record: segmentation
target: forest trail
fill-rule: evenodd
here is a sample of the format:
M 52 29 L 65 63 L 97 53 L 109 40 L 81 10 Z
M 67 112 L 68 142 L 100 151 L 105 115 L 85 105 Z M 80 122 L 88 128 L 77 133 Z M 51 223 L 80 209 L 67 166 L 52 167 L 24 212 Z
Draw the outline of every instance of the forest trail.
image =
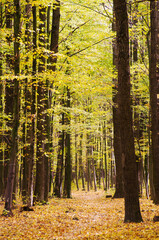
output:
M 159 239 L 159 222 L 154 223 L 153 220 L 154 215 L 159 215 L 159 207 L 154 205 L 151 200 L 143 199 L 140 200 L 141 206 L 141 210 L 144 222 L 136 224 L 129 223 L 125 224 L 123 223 L 124 215 L 124 199 L 109 199 L 105 198 L 105 191 L 92 192 L 77 191 L 72 193 L 72 199 L 60 199 L 54 198 L 50 200 L 48 205 L 40 206 L 35 206 L 33 212 L 20 212 L 20 205 L 15 209 L 13 210 L 14 216 L 9 218 L 0 217 L 0 239 L 10 239 L 14 240 L 19 239 L 19 240 L 26 239 L 40 240 L 44 239 L 49 240 L 74 240 L 97 240 L 110 239 L 114 240 L 123 239 L 146 239 Z M 4 204 L 0 203 L 0 211 L 2 212 Z

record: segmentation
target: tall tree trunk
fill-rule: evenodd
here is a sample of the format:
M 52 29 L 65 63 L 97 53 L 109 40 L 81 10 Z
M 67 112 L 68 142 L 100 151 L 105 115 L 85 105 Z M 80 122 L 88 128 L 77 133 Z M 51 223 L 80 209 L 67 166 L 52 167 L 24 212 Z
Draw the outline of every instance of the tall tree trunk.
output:
M 65 164 L 65 176 L 64 187 L 64 191 L 63 193 L 64 197 L 71 198 L 71 187 L 72 173 L 72 169 L 71 152 L 71 141 L 70 124 L 70 109 L 71 105 L 70 100 L 71 95 L 70 94 L 70 90 L 68 86 L 67 88 L 67 95 L 66 106 L 68 110 L 66 118 L 66 124 L 68 127 L 69 128 L 66 133 L 66 137 L 65 141 L 66 141 L 65 147 L 66 145 L 65 153 L 66 151 Z
M 33 167 L 34 153 L 32 150 L 32 146 L 31 144 L 32 140 L 32 136 L 33 126 L 31 109 L 32 99 L 32 88 L 28 85 L 31 85 L 30 80 L 26 79 L 25 82 L 25 105 L 24 109 L 25 117 L 24 128 L 23 126 L 24 132 L 23 130 L 24 138 L 24 142 L 23 163 L 23 182 L 22 189 L 23 203 L 28 205 L 26 206 L 30 207 L 31 206 L 33 201 L 31 198 L 31 193 L 33 181 Z M 26 51 L 30 53 L 31 47 L 31 35 L 30 31 L 31 23 L 31 13 L 32 7 L 29 0 L 27 0 L 26 11 L 26 18 L 27 24 L 26 22 L 25 39 Z M 27 55 L 26 60 L 26 66 L 25 64 L 26 76 L 29 72 L 29 67 L 28 62 L 29 58 Z
M 122 157 L 121 146 L 120 127 L 120 118 L 119 105 L 119 101 L 118 86 L 117 79 L 114 78 L 113 81 L 113 86 L 114 84 L 113 91 L 113 131 L 114 129 L 113 135 L 114 139 L 113 143 L 114 149 L 115 162 L 116 166 L 116 173 L 115 192 L 113 198 L 120 198 L 124 197 L 123 181 L 122 164 Z M 116 72 L 117 68 L 117 46 L 116 37 L 113 42 L 113 64 Z M 113 25 L 112 27 L 113 31 L 116 31 L 115 16 L 113 20 Z
M 152 153 L 153 175 L 153 180 L 154 200 L 153 198 L 154 203 L 159 204 L 159 179 L 158 175 L 159 171 L 159 100 L 158 96 L 159 92 L 159 43 L 159 2 L 155 0 L 150 1 L 151 21 L 151 43 L 150 64 L 150 97 L 151 115 L 151 119 L 152 141 L 152 147 L 151 145 Z
M 12 213 L 11 209 L 12 205 L 12 199 L 13 189 L 15 174 L 15 169 L 17 157 L 18 145 L 18 137 L 19 117 L 19 79 L 15 78 L 14 81 L 14 89 L 13 110 L 14 116 L 13 120 L 12 141 L 11 146 L 10 157 L 9 170 L 8 174 L 6 190 L 5 195 L 5 205 L 4 214 L 6 214 L 6 210 L 8 215 L 11 215 Z M 14 8 L 15 6 L 14 15 L 14 39 L 15 37 L 14 44 L 14 72 L 15 76 L 18 76 L 20 72 L 20 44 L 19 40 L 20 34 L 20 1 L 18 0 L 14 0 Z
M 50 69 L 54 72 L 56 69 L 57 56 L 56 54 L 58 51 L 59 32 L 60 20 L 60 1 L 56 0 L 55 1 L 53 5 L 53 10 L 52 21 L 51 38 L 50 49 L 52 52 L 52 56 L 50 58 L 50 65 L 51 63 Z
M 79 190 L 78 177 L 78 155 L 77 150 L 78 152 L 77 147 L 77 137 L 78 135 L 75 131 L 75 177 L 77 190 Z
M 6 124 L 8 128 L 5 132 L 6 145 L 4 153 L 4 190 L 6 189 L 7 181 L 8 169 L 10 156 L 11 144 L 11 130 L 8 129 L 12 129 L 13 125 L 13 90 L 14 86 L 13 81 L 7 80 L 6 79 L 5 90 L 5 114 L 9 116 L 10 116 Z M 9 3 L 5 6 L 6 18 L 6 28 L 9 30 L 13 29 L 12 28 L 12 16 L 11 7 Z M 13 61 L 13 56 L 9 53 L 7 53 L 6 56 L 6 61 L 7 65 L 10 69 L 9 68 L 10 72 L 13 68 L 13 65 L 10 60 L 11 58 Z M 9 35 L 8 33 L 7 38 L 8 48 L 10 48 L 12 40 L 12 35 Z
M 55 73 L 56 69 L 57 55 L 58 50 L 59 32 L 60 20 L 60 1 L 55 1 L 53 4 L 52 20 L 51 35 L 51 40 L 49 48 L 52 53 L 48 60 L 48 69 Z M 65 153 L 59 153 L 60 160 L 59 158 L 58 160 L 62 165 L 60 166 L 57 165 L 57 169 L 56 173 L 55 184 L 54 194 L 59 197 L 61 197 L 61 187 L 62 181 L 63 165 L 63 154 Z M 53 127 L 51 123 L 52 121 L 53 123 L 53 115 L 49 116 L 47 116 L 47 130 L 48 142 L 46 151 L 47 150 L 51 150 L 53 146 L 52 145 L 51 141 L 51 137 L 53 133 Z M 52 103 L 52 97 L 53 81 L 48 83 L 48 90 L 48 99 L 47 103 L 48 108 L 51 108 L 53 104 Z M 59 147 L 63 149 L 64 139 L 63 133 L 60 133 L 60 139 L 59 141 L 61 145 L 62 146 Z M 48 37 L 50 32 L 49 30 L 49 27 L 47 27 L 48 31 L 47 29 Z M 49 11 L 51 10 L 48 10 L 48 14 L 49 16 Z M 49 165 L 47 166 L 50 166 L 50 164 L 48 163 Z
M 46 86 L 44 79 L 42 77 L 43 72 L 44 74 L 45 68 L 45 58 L 44 54 L 45 40 L 45 30 L 46 12 L 46 8 L 42 6 L 40 6 L 39 11 L 40 24 L 39 25 L 39 45 L 41 53 L 39 59 L 39 67 L 38 65 L 39 78 L 37 92 L 37 103 L 38 107 L 37 114 L 37 151 L 36 172 L 36 181 L 35 192 L 36 200 L 39 202 L 44 202 L 45 190 L 45 149 L 46 131 L 45 133 L 46 128 L 45 123 L 46 125 L 45 117 L 46 119 L 46 113 L 45 115 L 46 108 L 44 96 L 46 96 L 45 92 Z
M 0 117 L 1 115 L 0 120 L 0 198 L 3 197 L 4 187 L 4 181 L 3 176 L 4 172 L 3 153 L 3 127 L 2 129 L 3 125 L 3 116 L 2 118 L 3 108 L 2 98 L 3 88 L 2 75 L 3 71 L 2 73 L 2 52 L 0 49 Z M 0 20 L 0 27 L 2 27 L 2 22 L 1 15 Z M 0 12 L 1 12 L 2 4 L 1 2 L 0 8 Z
M 87 187 L 87 191 L 91 190 L 90 189 L 90 179 L 91 181 L 90 176 L 90 172 L 91 174 L 90 169 L 90 160 L 92 156 L 91 155 L 91 144 L 90 146 L 91 142 L 91 137 L 90 133 L 87 133 L 87 136 L 86 141 L 87 141 L 86 160 L 87 161 L 86 164 L 87 171 L 86 173 Z
M 84 172 L 83 161 L 82 157 L 83 159 L 82 152 L 82 146 L 83 134 L 80 135 L 80 139 L 79 154 L 79 177 L 81 178 L 82 182 L 82 190 L 85 191 L 85 187 Z
M 92 159 L 93 173 L 94 187 L 94 191 L 97 191 L 97 181 L 96 172 L 96 168 L 95 164 L 96 164 L 94 159 L 93 152 L 93 145 L 92 147 Z
M 107 171 L 108 173 L 107 164 L 107 146 L 106 131 L 106 123 L 104 120 L 103 131 L 103 143 L 104 147 L 103 145 L 104 150 L 103 148 L 104 152 L 104 158 L 105 172 L 105 190 L 109 189 L 108 188 L 108 182 L 107 175 L 108 177 Z
M 59 142 L 58 147 L 59 145 L 58 151 L 57 164 L 55 180 L 54 193 L 55 196 L 61 198 L 62 190 L 63 174 L 64 157 L 64 141 L 65 137 L 64 130 L 61 130 L 63 131 L 59 133 Z M 64 125 L 64 113 L 62 113 L 62 125 Z M 64 104 L 64 99 L 63 102 L 62 104 Z
M 35 147 L 35 139 L 36 135 L 35 126 L 36 106 L 36 82 L 37 64 L 37 56 L 36 52 L 37 48 L 37 19 L 36 6 L 32 6 L 33 25 L 33 54 L 32 71 L 32 76 L 33 74 L 32 81 L 32 91 L 31 96 L 32 94 L 31 103 L 31 124 L 32 128 L 31 135 L 31 147 L 30 145 L 31 152 L 31 156 L 34 156 L 33 160 L 33 164 L 34 164 L 34 160 L 35 156 L 34 151 Z M 33 204 L 33 195 L 34 191 L 33 186 L 33 179 L 34 175 L 32 171 L 32 175 L 31 196 L 30 195 L 31 203 L 31 207 Z
M 125 0 L 114 0 L 114 8 L 116 20 L 117 39 L 118 57 L 118 84 L 119 98 L 120 120 L 120 124 L 122 152 L 122 157 L 123 177 L 124 181 L 125 201 L 125 217 L 124 222 L 141 222 L 142 220 L 139 203 L 138 188 L 138 183 L 136 161 L 135 156 L 134 141 L 132 123 L 131 101 L 130 94 L 130 80 L 129 57 L 129 43 L 128 24 L 128 20 L 127 9 Z

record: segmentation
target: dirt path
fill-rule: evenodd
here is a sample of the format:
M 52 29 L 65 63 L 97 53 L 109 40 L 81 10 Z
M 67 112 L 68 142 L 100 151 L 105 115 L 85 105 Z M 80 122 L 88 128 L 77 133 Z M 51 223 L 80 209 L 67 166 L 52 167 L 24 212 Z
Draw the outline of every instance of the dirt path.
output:
M 159 239 L 159 223 L 153 223 L 152 219 L 157 212 L 159 207 L 153 205 L 151 201 L 146 200 L 141 200 L 141 206 L 144 223 L 136 224 L 123 224 L 124 212 L 124 203 L 123 199 L 106 199 L 104 191 L 94 192 L 84 192 L 80 191 L 78 192 L 74 192 L 72 199 L 51 199 L 48 205 L 42 206 L 34 206 L 34 212 L 20 212 L 19 208 L 14 210 L 14 217 L 10 218 L 0 217 L 0 239 L 24 240 L 22 239 L 30 240 L 28 239 L 36 240 L 40 239 L 53 240 L 74 240 L 95 240 L 110 239 L 114 240 L 123 239 L 129 240 L 133 239 Z M 0 210 L 2 213 L 3 205 L 0 205 Z

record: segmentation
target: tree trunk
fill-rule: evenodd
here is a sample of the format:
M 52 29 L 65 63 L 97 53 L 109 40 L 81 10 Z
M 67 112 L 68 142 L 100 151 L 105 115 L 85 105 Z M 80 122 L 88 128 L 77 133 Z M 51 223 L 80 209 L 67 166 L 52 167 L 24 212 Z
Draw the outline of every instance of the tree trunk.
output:
M 8 174 L 6 190 L 5 195 L 5 201 L 4 214 L 6 214 L 6 210 L 8 215 L 12 215 L 11 206 L 12 208 L 12 199 L 13 189 L 15 174 L 15 167 L 17 158 L 18 144 L 18 137 L 19 117 L 19 81 L 16 77 L 14 80 L 14 89 L 13 110 L 14 116 L 13 120 L 12 141 L 11 146 L 10 157 L 9 170 Z M 20 44 L 19 40 L 20 28 L 20 4 L 19 0 L 14 0 L 14 5 L 15 9 L 14 16 L 14 39 L 15 37 L 14 44 L 14 72 L 15 76 L 18 76 L 20 72 Z
M 75 177 L 77 190 L 79 190 L 78 177 L 78 160 L 77 147 L 77 136 L 78 136 L 75 131 Z
M 94 187 L 94 191 L 97 191 L 97 184 L 96 171 L 95 163 L 93 153 L 93 145 L 92 147 L 92 161 L 93 169 L 93 173 Z
M 123 182 L 122 163 L 121 143 L 120 130 L 120 122 L 119 105 L 119 101 L 118 86 L 117 79 L 114 78 L 113 81 L 113 86 L 114 84 L 113 91 L 113 126 L 114 134 L 113 132 L 114 138 L 113 144 L 114 148 L 114 154 L 115 158 L 116 172 L 115 193 L 113 197 L 114 198 L 122 198 L 124 197 Z M 113 42 L 113 64 L 116 72 L 117 68 L 117 46 L 116 37 Z M 113 28 L 112 26 L 113 31 L 117 31 L 116 30 L 115 18 L 114 17 L 113 24 Z
M 32 89 L 29 85 L 31 84 L 27 78 L 25 81 L 25 107 L 24 105 L 25 120 L 23 129 L 24 129 L 23 133 L 24 135 L 23 166 L 23 180 L 22 189 L 23 203 L 27 205 L 29 207 L 31 206 L 33 201 L 31 198 L 31 193 L 33 181 L 33 169 L 34 153 L 32 150 L 32 135 L 34 122 L 33 124 L 32 119 L 31 107 L 32 101 Z M 27 24 L 26 22 L 25 39 L 25 44 L 26 50 L 28 53 L 31 49 L 31 35 L 30 31 L 31 23 L 31 13 L 32 7 L 29 1 L 30 0 L 27 0 L 26 11 L 26 18 Z M 27 55 L 26 60 L 26 66 L 25 64 L 26 75 L 29 74 L 29 65 L 27 64 L 29 59 Z
M 159 12 L 158 14 L 159 9 L 159 5 L 158 1 L 154 0 L 150 1 L 151 19 L 151 43 L 150 64 L 150 97 L 151 115 L 151 119 L 152 141 L 152 147 L 151 145 L 152 153 L 153 175 L 153 182 L 154 198 L 153 200 L 155 204 L 159 204 L 159 179 L 158 175 L 159 171 L 159 134 L 158 136 L 159 130 L 159 100 L 158 96 L 159 92 L 159 43 Z
M 3 152 L 3 128 L 2 130 L 3 122 L 2 114 L 3 110 L 2 98 L 3 88 L 3 83 L 1 78 L 2 74 L 2 53 L 0 49 L 0 116 L 1 114 L 0 121 L 0 197 L 3 197 L 4 189 L 4 181 L 3 177 L 4 173 Z M 0 25 L 1 28 L 3 26 L 1 25 Z M 0 7 L 2 7 L 1 5 Z M 2 20 L 0 19 L 1 20 L 0 23 Z
M 62 132 L 59 133 L 58 154 L 56 173 L 55 179 L 54 194 L 57 197 L 61 198 L 61 192 L 62 194 L 61 188 L 62 190 L 63 173 L 64 157 L 64 140 L 65 136 L 64 131 L 63 129 Z M 64 113 L 62 113 L 62 125 L 64 125 Z M 64 104 L 64 100 L 63 99 L 62 104 Z
M 53 5 L 53 10 L 52 21 L 51 38 L 50 50 L 53 52 L 51 57 L 50 58 L 50 65 L 51 63 L 50 69 L 54 72 L 56 69 L 57 56 L 56 54 L 58 51 L 58 46 L 59 34 L 60 18 L 60 1 L 56 0 L 55 1 Z
M 47 68 L 53 72 L 57 71 L 56 70 L 57 55 L 56 54 L 58 51 L 59 30 L 60 22 L 60 1 L 55 1 L 53 4 L 52 21 L 51 34 L 51 38 L 50 47 L 49 44 L 49 37 L 50 33 L 49 28 L 49 23 L 50 7 L 48 7 L 47 29 L 48 43 L 48 49 L 53 52 L 52 53 L 50 57 L 48 59 L 48 66 Z M 63 165 L 63 161 L 61 158 L 61 153 L 59 154 L 60 158 L 58 161 L 62 162 L 62 166 L 57 166 L 57 170 L 55 180 L 55 188 L 53 191 L 56 196 L 61 197 L 61 189 L 62 179 Z M 46 145 L 46 152 L 50 152 L 52 148 L 51 137 L 53 133 L 53 127 L 51 122 L 53 122 L 53 115 L 49 116 L 46 116 L 46 120 L 47 130 L 46 129 L 47 134 L 48 142 Z M 48 87 L 47 107 L 48 109 L 52 107 L 52 97 L 53 81 L 48 81 L 47 87 Z M 46 168 L 48 165 L 48 172 L 49 170 L 51 165 L 50 164 L 50 160 L 46 158 L 45 159 L 45 164 Z M 59 146 L 63 148 L 63 132 L 60 137 L 61 138 L 59 142 L 62 144 L 62 146 Z M 47 189 L 47 187 L 49 179 L 45 179 L 45 184 Z M 45 190 L 45 192 L 45 198 L 47 195 Z
M 128 22 L 128 18 L 126 4 L 126 0 L 114 0 L 114 6 L 116 21 L 117 38 L 118 58 L 118 83 L 119 99 L 120 121 L 120 127 L 122 154 L 123 180 L 124 179 L 125 203 L 125 217 L 124 222 L 141 222 L 142 220 L 139 203 L 138 188 L 137 168 L 136 165 L 134 143 L 132 117 L 131 107 L 130 88 L 130 80 L 129 57 L 129 45 Z
M 66 106 L 68 110 L 66 118 L 66 124 L 68 127 L 69 128 L 66 133 L 66 146 L 65 153 L 66 151 L 65 164 L 65 173 L 64 190 L 64 194 L 63 192 L 64 197 L 71 198 L 71 187 L 72 173 L 72 169 L 71 152 L 71 140 L 70 125 L 71 121 L 70 120 L 70 110 L 69 110 L 71 105 L 70 103 L 70 99 L 71 95 L 70 94 L 70 90 L 68 86 L 67 88 L 67 95 Z
M 85 185 L 84 174 L 84 170 L 82 158 L 82 146 L 83 134 L 80 135 L 80 139 L 79 154 L 79 177 L 81 178 L 82 182 L 82 190 L 85 191 Z
M 37 92 L 37 103 L 38 107 L 37 114 L 37 151 L 36 172 L 36 181 L 35 192 L 36 200 L 39 202 L 44 203 L 45 187 L 45 146 L 46 134 L 45 130 L 46 130 L 45 126 L 46 122 L 45 123 L 46 113 L 45 115 L 46 107 L 44 98 L 45 94 L 45 90 L 46 86 L 44 83 L 45 82 L 43 78 L 42 77 L 42 73 L 44 73 L 45 69 L 45 58 L 44 54 L 43 49 L 45 46 L 45 30 L 46 12 L 46 8 L 42 6 L 40 6 L 39 11 L 40 24 L 39 25 L 39 45 L 41 52 L 39 59 L 39 67 L 38 65 L 39 78 Z
M 105 172 L 105 189 L 107 192 L 108 186 L 108 177 L 107 179 L 108 176 L 107 171 L 108 173 L 107 164 L 107 146 L 106 131 L 106 123 L 104 120 L 103 131 L 103 138 L 104 152 L 104 158 Z
M 7 183 L 7 179 L 9 163 L 11 146 L 11 134 L 12 136 L 11 130 L 8 130 L 13 128 L 13 90 L 14 86 L 13 81 L 7 80 L 6 79 L 5 90 L 5 114 L 9 116 L 10 116 L 6 124 L 8 128 L 4 133 L 7 145 L 6 143 L 6 146 L 4 152 L 4 191 L 5 191 Z M 13 29 L 12 28 L 12 21 L 11 6 L 8 2 L 7 6 L 5 6 L 6 18 L 6 28 L 9 30 Z M 13 59 L 14 57 L 9 53 L 6 54 L 6 59 L 7 67 L 8 65 L 10 72 L 13 68 L 13 64 L 10 59 L 14 60 Z M 7 40 L 9 49 L 12 41 L 12 37 L 11 35 L 7 35 Z

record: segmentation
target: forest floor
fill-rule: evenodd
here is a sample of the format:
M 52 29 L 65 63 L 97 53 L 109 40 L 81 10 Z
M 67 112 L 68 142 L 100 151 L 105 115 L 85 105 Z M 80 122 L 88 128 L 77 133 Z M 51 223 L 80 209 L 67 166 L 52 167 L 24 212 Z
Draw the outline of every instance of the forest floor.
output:
M 110 199 L 105 197 L 105 191 L 92 192 L 94 191 L 87 192 L 77 191 L 73 193 L 72 199 L 60 199 L 54 198 L 50 200 L 48 205 L 40 206 L 34 206 L 34 211 L 30 212 L 20 212 L 20 205 L 15 209 L 13 210 L 14 216 L 12 217 L 0 217 L 0 239 L 7 240 L 5 239 L 17 240 L 15 239 L 24 240 L 22 239 L 31 240 L 60 240 L 58 239 L 67 240 L 97 240 L 110 239 L 114 240 L 123 239 L 131 240 L 144 239 L 159 239 L 159 222 L 153 222 L 153 218 L 155 215 L 159 215 L 159 206 L 154 205 L 151 200 L 143 199 L 140 200 L 141 211 L 144 223 L 123 223 L 124 215 L 124 199 Z M 4 203 L 0 201 L 0 212 L 2 213 L 4 207 Z

